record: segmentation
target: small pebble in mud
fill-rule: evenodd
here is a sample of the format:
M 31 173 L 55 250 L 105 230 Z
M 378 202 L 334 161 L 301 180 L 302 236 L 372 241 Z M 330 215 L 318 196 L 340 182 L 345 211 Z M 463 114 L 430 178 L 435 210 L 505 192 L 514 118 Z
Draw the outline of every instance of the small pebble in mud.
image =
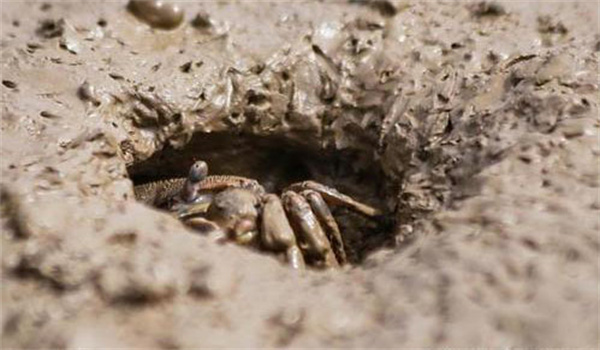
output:
M 42 38 L 49 39 L 62 36 L 64 32 L 65 22 L 63 19 L 57 20 L 50 19 L 46 19 L 41 22 L 36 30 L 36 34 Z
M 379 0 L 381 1 L 375 1 L 371 2 L 371 7 L 379 12 L 382 16 L 387 17 L 391 17 L 395 16 L 398 11 L 398 10 L 395 5 L 388 1 L 383 1 Z
M 59 43 L 59 47 L 73 54 L 78 54 L 80 50 L 78 42 L 71 38 L 66 38 L 64 37 L 60 39 Z
M 108 76 L 114 80 L 122 80 L 125 78 L 121 75 L 116 73 L 109 73 Z
M 174 29 L 182 23 L 184 16 L 183 10 L 178 6 L 174 4 L 168 3 L 158 0 L 130 0 L 127 9 L 140 20 L 155 28 L 166 29 Z
M 506 12 L 503 6 L 495 2 L 488 2 L 485 1 L 469 5 L 469 9 L 472 15 L 476 17 L 493 17 L 500 16 L 506 14 Z
M 386 0 L 350 0 L 349 3 L 355 3 L 361 5 L 365 5 L 378 12 L 385 17 L 392 17 L 396 15 L 399 9 L 391 2 Z
M 97 97 L 94 87 L 91 85 L 86 81 L 78 88 L 77 93 L 78 96 L 81 100 L 90 102 L 96 106 L 100 105 L 100 101 Z
M 49 3 L 42 3 L 41 7 L 40 5 L 40 10 L 44 12 L 49 11 L 52 7 L 53 6 Z
M 537 19 L 538 27 L 538 32 L 545 34 L 555 34 L 564 35 L 568 33 L 568 30 L 563 23 L 559 21 L 555 21 L 552 17 L 547 15 L 543 16 L 539 16 Z
M 48 119 L 56 119 L 60 118 L 60 116 L 52 112 L 46 111 L 41 111 L 40 114 L 41 117 Z
M 198 29 L 205 29 L 211 27 L 212 25 L 210 18 L 207 12 L 201 11 L 195 17 L 191 22 L 192 26 Z
M 6 87 L 11 89 L 15 89 L 17 86 L 18 85 L 14 82 L 9 80 L 2 80 L 2 84 Z
M 192 62 L 191 61 L 184 64 L 179 67 L 182 72 L 185 73 L 189 73 L 191 70 L 192 66 Z
M 26 44 L 27 49 L 26 49 L 28 53 L 33 53 L 37 50 L 43 47 L 41 44 L 35 42 L 31 42 Z
M 580 137 L 586 134 L 586 129 L 584 125 L 580 123 L 572 122 L 570 123 L 562 126 L 562 132 L 565 137 L 569 139 L 574 138 Z

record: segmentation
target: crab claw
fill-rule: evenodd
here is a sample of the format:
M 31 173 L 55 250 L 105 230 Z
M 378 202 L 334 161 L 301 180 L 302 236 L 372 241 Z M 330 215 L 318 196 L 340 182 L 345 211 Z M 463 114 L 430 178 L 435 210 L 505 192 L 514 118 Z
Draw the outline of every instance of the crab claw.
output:
M 260 199 L 251 191 L 238 188 L 231 188 L 219 193 L 215 195 L 210 205 L 206 214 L 206 218 L 218 224 L 228 235 L 230 239 L 242 245 L 249 245 L 255 243 L 258 235 L 256 224 L 258 213 L 257 207 Z

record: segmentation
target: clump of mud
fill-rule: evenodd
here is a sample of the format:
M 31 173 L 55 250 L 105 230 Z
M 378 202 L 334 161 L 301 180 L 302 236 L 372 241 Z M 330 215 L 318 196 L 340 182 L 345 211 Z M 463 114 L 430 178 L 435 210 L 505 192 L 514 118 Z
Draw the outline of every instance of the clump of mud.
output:
M 597 300 L 599 239 L 598 202 L 598 54 L 597 17 L 589 4 L 548 4 L 542 10 L 528 3 L 401 3 L 386 1 L 351 1 L 347 3 L 179 3 L 132 1 L 128 4 L 43 3 L 27 9 L 17 2 L 3 6 L 2 115 L 2 346 L 19 348 L 74 347 L 367 347 L 515 346 L 532 347 L 586 347 L 597 343 Z M 384 227 L 368 227 L 344 213 L 337 213 L 355 264 L 345 270 L 295 274 L 271 257 L 232 245 L 218 245 L 187 228 L 167 213 L 135 200 L 134 185 L 184 176 L 195 159 L 208 161 L 212 173 L 246 176 L 257 180 L 276 194 L 291 183 L 307 179 L 319 181 L 386 211 Z

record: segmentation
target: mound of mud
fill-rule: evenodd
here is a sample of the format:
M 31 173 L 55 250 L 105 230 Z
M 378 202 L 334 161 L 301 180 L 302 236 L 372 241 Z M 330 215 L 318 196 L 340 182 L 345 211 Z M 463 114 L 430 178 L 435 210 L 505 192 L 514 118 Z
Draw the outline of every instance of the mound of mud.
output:
M 172 3 L 132 1 L 128 2 L 8 3 L 2 5 L 1 223 L 2 227 L 2 348 L 134 348 L 261 347 L 595 347 L 598 343 L 600 211 L 598 59 L 600 49 L 597 3 L 460 3 L 366 1 L 281 3 L 274 2 Z M 258 180 L 268 191 L 277 193 L 295 181 L 316 180 L 383 210 L 382 225 L 367 225 L 343 213 L 338 215 L 352 264 L 341 269 L 295 273 L 271 255 L 230 244 L 218 244 L 188 228 L 165 211 L 135 199 L 134 186 L 184 176 L 195 159 L 207 160 L 213 173 L 245 176 Z

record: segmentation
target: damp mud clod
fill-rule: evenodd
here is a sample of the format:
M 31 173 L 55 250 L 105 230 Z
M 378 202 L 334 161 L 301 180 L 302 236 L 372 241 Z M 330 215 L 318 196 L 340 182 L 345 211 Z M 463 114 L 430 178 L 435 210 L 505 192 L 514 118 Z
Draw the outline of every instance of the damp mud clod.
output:
M 598 314 L 600 199 L 598 95 L 599 23 L 595 3 L 582 1 L 545 3 L 504 1 L 462 2 L 384 1 L 310 2 L 129 2 L 6 3 L 2 7 L 0 207 L 2 290 L 0 321 L 1 348 L 24 349 L 51 348 L 347 347 L 416 348 L 465 347 L 590 348 L 598 345 Z M 275 195 L 297 181 L 311 180 L 327 185 L 385 213 L 380 221 L 368 220 L 345 208 L 333 208 L 351 264 L 335 271 L 311 269 L 299 275 L 272 257 L 235 244 L 223 244 L 192 230 L 165 208 L 136 197 L 138 186 L 185 177 L 198 159 L 207 162 L 210 174 L 244 176 Z M 252 205 L 254 198 L 238 191 L 221 200 Z M 256 207 L 239 205 L 240 212 L 257 216 Z

